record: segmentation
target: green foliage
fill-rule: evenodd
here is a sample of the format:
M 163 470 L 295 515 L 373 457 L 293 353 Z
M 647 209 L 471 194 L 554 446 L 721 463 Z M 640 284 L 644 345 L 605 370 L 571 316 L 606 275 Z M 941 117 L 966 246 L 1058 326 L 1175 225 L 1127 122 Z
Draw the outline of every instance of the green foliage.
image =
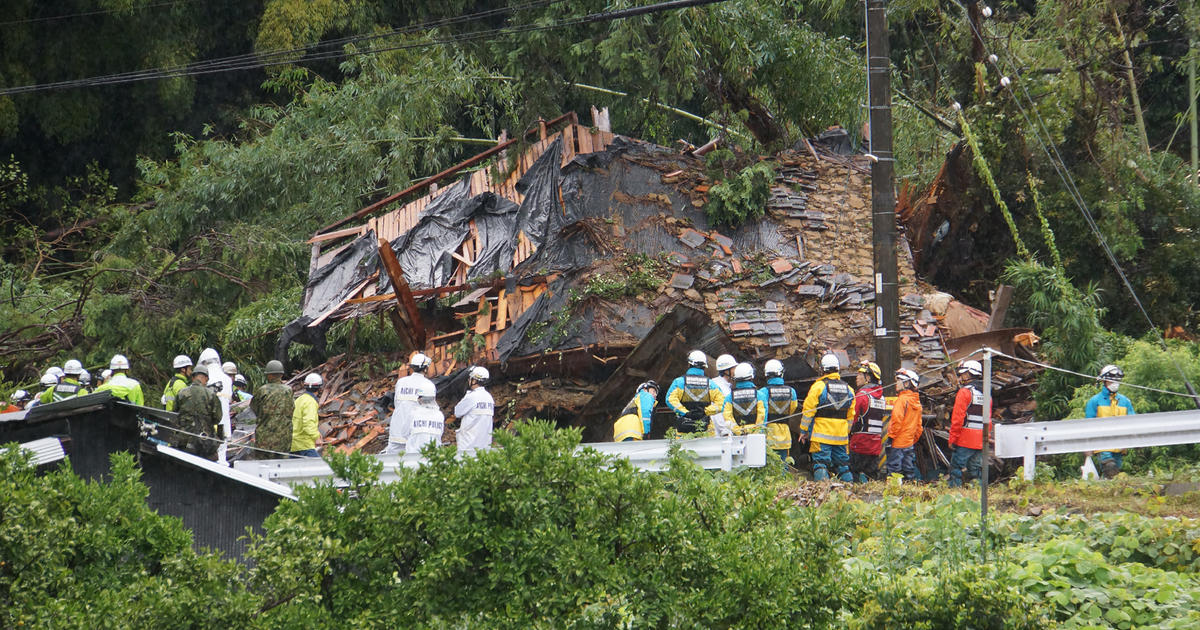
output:
M 627 297 L 635 297 L 649 291 L 657 290 L 665 279 L 666 267 L 661 261 L 643 254 L 625 254 L 614 270 L 591 276 L 585 283 L 581 297 L 594 296 L 608 300 L 616 300 Z
M 1014 261 L 1009 262 L 1002 277 L 1016 288 L 1014 313 L 1042 335 L 1042 359 L 1051 364 L 1081 373 L 1095 373 L 1099 367 L 1099 345 L 1103 330 L 1100 324 L 1101 309 L 1098 291 L 1093 285 L 1081 290 L 1071 283 L 1060 268 L 1047 267 L 1035 261 Z M 1063 417 L 1067 413 L 1069 400 L 1076 384 L 1076 378 L 1059 372 L 1047 371 L 1040 376 L 1037 397 L 1039 416 L 1050 419 Z
M 283 505 L 267 522 L 265 535 L 255 540 L 252 587 L 283 603 L 266 614 L 269 624 L 305 624 L 311 627 L 370 625 L 509 627 L 586 627 L 827 625 L 839 599 L 833 566 L 838 524 L 834 515 L 792 511 L 778 504 L 770 491 L 747 474 L 712 477 L 676 454 L 665 474 L 645 474 L 591 451 L 572 454 L 580 435 L 538 422 L 520 425 L 519 436 L 497 435 L 502 448 L 459 460 L 452 449 L 428 449 L 429 464 L 388 485 L 377 485 L 372 468 L 361 458 L 333 458 L 334 470 L 350 483 L 353 493 L 326 487 L 301 491 L 299 503 Z
M 713 225 L 737 226 L 747 221 L 764 215 L 775 173 L 772 164 L 761 160 L 738 170 L 737 165 L 739 161 L 728 149 L 720 149 L 709 154 L 706 162 L 710 177 L 717 180 L 708 191 L 708 200 L 704 207 L 709 222 Z
M 20 450 L 12 448 L 0 452 L 0 626 L 7 628 L 46 628 L 157 627 L 194 628 L 243 627 L 257 607 L 256 599 L 241 587 L 242 567 L 211 554 L 196 554 L 191 547 L 191 536 L 177 519 L 160 516 L 145 505 L 148 492 L 130 455 L 113 455 L 111 479 L 103 483 L 85 482 L 66 467 L 39 477 Z

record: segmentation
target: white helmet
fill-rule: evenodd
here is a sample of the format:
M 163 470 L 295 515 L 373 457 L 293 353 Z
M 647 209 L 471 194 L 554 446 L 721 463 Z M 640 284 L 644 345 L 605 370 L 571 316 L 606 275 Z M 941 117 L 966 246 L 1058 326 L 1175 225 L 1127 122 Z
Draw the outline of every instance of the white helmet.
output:
M 479 366 L 473 366 L 468 372 L 468 379 L 476 381 L 487 381 L 490 377 L 490 373 L 486 368 Z
M 79 375 L 79 383 L 86 385 L 91 383 L 91 376 L 89 371 L 85 369 L 82 369 Z
M 782 376 L 784 372 L 784 368 L 782 362 L 775 359 L 771 359 L 766 362 L 764 366 L 764 375 L 769 377 L 772 376 Z
M 1099 379 L 1106 380 L 1119 381 L 1123 379 L 1125 375 L 1122 369 L 1115 365 L 1110 364 L 1102 368 L 1099 373 Z
M 743 362 L 736 365 L 733 372 L 734 381 L 742 381 L 754 379 L 754 370 L 751 364 Z
M 11 395 L 10 400 L 14 403 L 19 403 L 24 401 L 30 398 L 29 392 L 23 389 L 18 389 Z
M 193 366 L 192 360 L 186 355 L 177 355 L 174 359 L 172 365 L 173 369 L 180 369 L 185 367 L 189 367 Z
M 896 377 L 898 381 L 906 381 L 911 389 L 915 389 L 918 387 L 919 377 L 914 371 L 902 368 L 897 370 Z
M 702 368 L 707 367 L 707 357 L 704 352 L 697 350 L 692 350 L 687 356 L 687 361 L 690 367 L 700 367 Z
M 48 373 L 54 375 L 56 379 L 61 379 L 65 374 L 64 370 L 57 366 L 52 366 L 45 371 Z
M 212 348 L 207 348 L 199 355 L 198 362 L 201 364 L 220 363 L 220 357 L 216 350 Z
M 825 353 L 821 359 L 821 367 L 823 371 L 828 372 L 836 371 L 840 369 L 840 361 L 836 355 L 832 353 Z
M 303 382 L 306 387 L 320 387 L 323 383 L 322 377 L 318 374 L 314 372 L 307 375 Z
M 106 369 L 101 372 L 101 380 L 106 381 L 111 378 L 112 374 L 113 373 L 111 369 Z
M 75 359 L 72 359 L 65 362 L 63 370 L 66 375 L 72 375 L 77 376 L 83 371 L 83 367 L 80 361 Z
M 127 370 L 131 368 L 128 359 L 122 354 L 115 354 L 110 361 L 109 369 L 113 370 L 114 372 L 120 370 Z
M 245 377 L 240 374 L 238 374 L 233 377 L 232 381 L 234 385 L 239 385 L 244 387 L 248 387 L 248 383 Z
M 40 383 L 41 385 L 50 387 L 54 386 L 58 384 L 58 378 L 52 373 L 48 371 L 41 376 Z
M 431 382 L 426 382 L 418 385 L 416 394 L 419 402 L 436 402 L 436 390 L 434 386 Z
M 718 373 L 720 373 L 733 368 L 737 365 L 737 361 L 729 354 L 721 354 L 716 360 L 716 369 Z
M 958 374 L 966 373 L 974 377 L 982 377 L 983 373 L 982 366 L 977 360 L 967 360 L 961 364 L 958 370 Z
M 416 352 L 411 357 L 409 363 L 410 367 L 418 371 L 426 369 L 431 363 L 431 359 L 426 355 L 420 352 Z
M 228 361 L 222 364 L 222 371 L 227 375 L 231 377 L 237 374 L 238 370 L 236 364 L 230 361 Z

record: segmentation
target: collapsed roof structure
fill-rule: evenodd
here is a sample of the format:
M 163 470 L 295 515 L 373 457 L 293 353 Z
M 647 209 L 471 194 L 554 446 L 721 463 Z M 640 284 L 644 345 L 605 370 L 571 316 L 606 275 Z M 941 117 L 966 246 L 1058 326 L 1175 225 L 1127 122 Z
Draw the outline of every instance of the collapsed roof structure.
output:
M 586 441 L 611 440 L 611 422 L 641 380 L 668 380 L 685 370 L 685 352 L 698 347 L 713 356 L 725 351 L 756 363 L 779 357 L 801 396 L 816 375 L 810 366 L 828 349 L 848 366 L 873 355 L 871 304 L 874 298 L 868 161 L 833 143 L 809 142 L 770 159 L 776 175 L 763 217 L 734 227 L 712 226 L 704 209 L 712 186 L 699 150 L 678 151 L 617 135 L 606 129 L 606 111 L 590 126 L 580 125 L 573 113 L 539 124 L 532 142 L 505 141 L 459 165 L 363 209 L 316 234 L 302 316 L 286 328 L 276 352 L 283 359 L 292 340 L 322 346 L 324 330 L 334 322 L 383 313 L 391 319 L 405 351 L 420 350 L 434 359 L 431 371 L 440 388 L 471 364 L 487 365 L 499 380 L 525 379 L 512 387 L 528 411 L 547 413 L 546 402 L 527 395 L 544 378 L 558 379 L 552 405 L 560 420 L 583 427 Z M 901 234 L 900 279 L 902 364 L 925 374 L 922 384 L 930 393 L 951 389 L 937 369 L 950 353 L 946 341 L 988 331 L 989 316 L 918 283 L 909 251 Z M 377 389 L 338 378 L 322 400 L 327 442 L 361 448 L 383 432 L 368 402 Z M 988 332 L 994 346 L 1026 331 Z M 968 338 L 953 349 L 960 355 L 981 346 Z M 328 378 L 342 356 L 323 369 Z

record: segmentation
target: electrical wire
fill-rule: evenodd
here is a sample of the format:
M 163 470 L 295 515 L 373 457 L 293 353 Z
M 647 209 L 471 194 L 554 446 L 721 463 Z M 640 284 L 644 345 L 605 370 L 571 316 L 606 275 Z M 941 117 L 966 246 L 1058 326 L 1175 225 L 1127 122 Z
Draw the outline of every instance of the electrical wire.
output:
M 565 0 L 534 0 L 524 4 L 420 23 L 377 33 L 353 35 L 320 42 L 309 46 L 286 49 L 275 49 L 231 56 L 180 65 L 126 72 L 83 79 L 69 80 L 52 83 L 21 86 L 0 90 L 0 95 L 15 94 L 52 89 L 66 89 L 85 86 L 112 85 L 148 80 L 262 68 L 295 63 L 300 60 L 296 56 L 308 53 L 304 60 L 309 61 L 325 59 L 337 56 L 347 56 L 351 54 L 336 47 L 427 31 L 445 26 L 469 22 L 527 9 L 544 7 L 560 3 Z M 475 34 L 480 36 L 494 33 L 504 29 L 493 29 Z M 358 51 L 358 54 L 372 54 L 383 50 Z M 435 45 L 430 42 L 422 45 Z
M 103 9 L 69 14 L 12 20 L 0 22 L 0 27 L 14 25 L 64 20 L 97 15 L 119 13 L 134 12 L 148 9 L 195 3 L 198 0 L 176 0 L 169 2 L 161 2 L 147 5 L 125 8 Z
M 491 16 L 504 12 L 559 3 L 564 0 L 540 0 L 521 5 L 406 27 L 378 34 L 360 35 L 320 43 L 314 47 L 267 51 L 262 53 L 241 55 L 176 66 L 142 70 L 95 77 L 0 89 L 0 96 L 14 95 L 40 91 L 114 85 L 143 81 L 265 68 L 304 62 L 338 59 L 402 50 L 417 49 L 520 34 L 552 30 L 565 27 L 623 19 L 664 11 L 715 4 L 726 0 L 670 0 L 652 5 L 594 13 L 547 23 L 522 25 L 490 29 L 427 40 L 361 50 L 329 50 L 309 54 L 311 48 L 322 49 L 334 44 L 347 45 L 383 39 Z M 301 60 L 294 57 L 302 53 L 306 53 Z
M 1179 362 L 1171 356 L 1167 345 L 1122 268 L 1077 187 L 1075 181 L 1053 141 L 1053 137 L 1023 81 L 1016 80 L 1021 92 L 1029 102 L 1038 123 L 1034 124 L 1015 90 L 1008 90 L 1026 122 L 1033 129 L 1035 138 L 1068 191 L 1088 226 L 1100 245 L 1105 255 L 1140 312 L 1159 342 L 1165 353 L 1180 375 L 1196 406 L 1200 409 L 1200 398 Z M 971 20 L 965 6 L 956 0 L 955 4 L 961 9 L 969 26 L 983 46 L 984 52 L 988 53 L 987 44 L 982 33 Z M 1006 59 L 1006 64 L 1014 77 L 1019 77 L 1019 71 L 1014 63 Z M 1001 57 L 995 56 L 998 69 Z M 1006 55 L 1013 56 L 1010 49 Z M 1041 139 L 1044 132 L 1046 140 Z
M 1091 375 L 1073 371 L 1032 360 L 1009 355 L 1000 351 L 993 349 L 991 354 L 998 356 L 1050 370 L 1079 377 L 1098 382 L 1103 382 L 1107 380 L 1095 375 Z M 1191 399 L 1194 398 L 1191 394 L 1179 392 L 1129 383 L 1122 381 L 1122 386 L 1136 389 L 1182 397 Z

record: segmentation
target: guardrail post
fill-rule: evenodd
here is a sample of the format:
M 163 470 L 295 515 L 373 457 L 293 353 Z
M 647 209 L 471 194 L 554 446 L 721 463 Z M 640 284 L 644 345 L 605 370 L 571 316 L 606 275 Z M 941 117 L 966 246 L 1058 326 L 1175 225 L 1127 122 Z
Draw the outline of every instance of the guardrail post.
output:
M 1026 441 L 1023 458 L 1024 476 L 1025 480 L 1030 481 L 1034 480 L 1036 467 L 1036 441 L 1030 436 L 1025 436 Z

